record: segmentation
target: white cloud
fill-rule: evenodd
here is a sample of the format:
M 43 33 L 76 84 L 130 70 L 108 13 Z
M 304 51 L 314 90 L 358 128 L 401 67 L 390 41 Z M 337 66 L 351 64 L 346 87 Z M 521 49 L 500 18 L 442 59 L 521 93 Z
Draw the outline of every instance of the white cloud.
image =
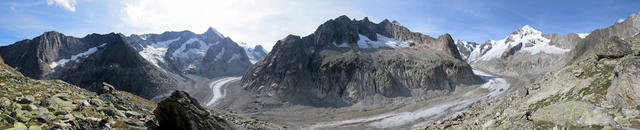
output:
M 339 1 L 323 1 L 301 0 L 296 1 L 282 0 L 171 0 L 139 0 L 131 3 L 127 3 L 122 12 L 125 25 L 143 29 L 133 31 L 132 33 L 160 33 L 164 31 L 178 30 L 190 30 L 198 33 L 202 33 L 209 27 L 214 27 L 226 36 L 230 37 L 237 42 L 246 42 L 252 45 L 261 44 L 267 49 L 271 49 L 277 40 L 284 38 L 287 34 L 292 34 L 304 36 L 311 33 L 321 24 L 327 20 L 343 15 L 347 15 L 352 18 L 362 19 L 365 15 L 356 10 L 350 8 Z
M 619 18 L 621 19 L 617 20 L 617 23 L 621 23 L 624 22 L 625 18 Z
M 72 11 L 70 12 L 75 12 L 77 0 L 46 0 L 48 5 L 52 5 L 55 4 L 62 7 L 67 10 Z

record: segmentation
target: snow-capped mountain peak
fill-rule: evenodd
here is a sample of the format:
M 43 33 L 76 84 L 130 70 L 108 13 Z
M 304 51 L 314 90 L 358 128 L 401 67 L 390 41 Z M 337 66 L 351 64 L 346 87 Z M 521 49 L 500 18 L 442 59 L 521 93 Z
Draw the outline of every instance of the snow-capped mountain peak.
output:
M 268 51 L 265 50 L 261 45 L 257 45 L 253 46 L 247 45 L 247 43 L 242 42 L 238 44 L 244 48 L 245 52 L 249 58 L 250 62 L 254 64 L 265 57 L 267 55 Z
M 480 53 L 476 52 L 477 53 L 472 52 L 470 57 L 470 61 L 478 60 L 482 60 L 486 61 L 503 56 L 504 52 L 509 51 L 522 51 L 529 52 L 532 56 L 539 53 L 556 54 L 560 54 L 565 53 L 569 51 L 569 49 L 565 49 L 554 46 L 549 44 L 551 40 L 545 37 L 543 32 L 535 29 L 528 25 L 526 25 L 513 32 L 506 38 L 498 41 L 492 40 L 486 43 L 486 47 L 492 47 L 485 52 Z M 481 49 L 477 49 L 473 51 L 484 51 L 486 50 Z
M 524 26 L 520 28 L 515 32 L 520 32 L 522 34 L 542 34 L 542 31 L 538 30 L 534 28 L 529 25 L 524 25 Z
M 527 38 L 539 38 L 537 37 L 543 38 L 542 35 L 545 34 L 541 31 L 535 29 L 528 25 L 526 25 L 511 33 L 506 40 L 507 42 L 514 41 L 518 41 Z

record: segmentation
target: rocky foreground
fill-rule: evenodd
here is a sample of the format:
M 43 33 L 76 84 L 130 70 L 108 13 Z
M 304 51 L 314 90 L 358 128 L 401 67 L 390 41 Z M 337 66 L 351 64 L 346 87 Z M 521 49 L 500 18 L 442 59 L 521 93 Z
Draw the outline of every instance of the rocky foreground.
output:
M 104 83 L 102 89 L 95 93 L 64 82 L 59 80 L 35 80 L 25 77 L 20 73 L 8 66 L 0 59 L 0 94 L 0 129 L 190 129 L 194 128 L 203 129 L 283 129 L 279 126 L 220 111 L 215 112 L 203 107 L 186 93 L 179 91 L 174 92 L 170 97 L 158 104 L 132 94 L 114 89 L 112 85 Z

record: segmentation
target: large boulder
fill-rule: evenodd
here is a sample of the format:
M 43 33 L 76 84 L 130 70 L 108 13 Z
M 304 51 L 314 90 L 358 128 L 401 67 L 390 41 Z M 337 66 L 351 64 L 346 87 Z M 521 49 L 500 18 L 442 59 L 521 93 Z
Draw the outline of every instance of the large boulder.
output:
M 618 58 L 632 53 L 631 46 L 625 41 L 616 36 L 612 36 L 614 37 L 609 37 L 604 40 L 600 43 L 595 46 L 594 51 L 596 51 L 596 55 L 598 59 L 607 58 Z
M 206 129 L 214 129 L 218 130 L 227 129 L 232 129 L 229 124 L 226 123 L 224 119 L 212 115 L 204 108 L 193 98 L 189 96 L 189 94 L 183 91 L 174 91 L 170 97 L 160 102 L 157 107 L 154 111 L 154 114 L 157 119 L 159 123 L 159 128 L 162 129 L 174 130 L 175 129 L 189 130 Z
M 614 69 L 614 78 L 610 87 L 608 88 L 606 97 L 609 102 L 616 106 L 621 107 L 635 107 L 640 105 L 640 79 L 640 62 L 640 58 L 636 57 L 637 58 L 626 59 L 619 62 Z

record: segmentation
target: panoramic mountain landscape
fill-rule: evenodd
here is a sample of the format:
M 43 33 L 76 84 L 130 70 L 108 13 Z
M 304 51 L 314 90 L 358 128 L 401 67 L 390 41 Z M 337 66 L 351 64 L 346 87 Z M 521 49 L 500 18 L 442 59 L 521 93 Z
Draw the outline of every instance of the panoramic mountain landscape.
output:
M 243 1 L 178 1 L 158 0 L 140 1 L 12 0 L 3 2 L 6 20 L 0 20 L 0 96 L 0 129 L 22 130 L 27 129 L 137 129 L 216 129 L 272 129 L 276 130 L 293 129 L 582 129 L 640 129 L 640 9 L 640 1 L 615 1 L 561 2 L 557 4 L 504 1 L 493 4 L 475 1 L 455 1 L 456 8 L 440 1 L 373 2 Z

